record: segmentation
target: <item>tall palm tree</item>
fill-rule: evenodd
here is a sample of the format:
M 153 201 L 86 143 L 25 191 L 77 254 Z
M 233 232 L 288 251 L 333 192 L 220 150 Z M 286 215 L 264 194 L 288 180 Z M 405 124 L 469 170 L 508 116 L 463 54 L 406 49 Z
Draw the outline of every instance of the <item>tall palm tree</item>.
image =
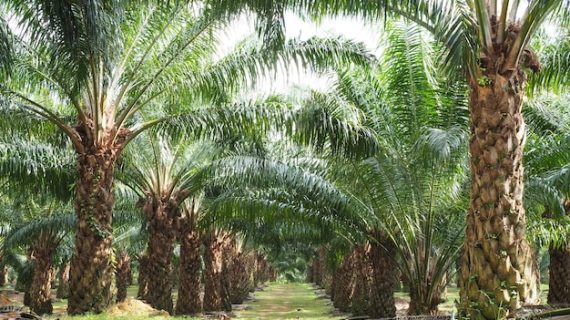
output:
M 1 33 L 12 35 L 1 39 L 12 39 L 13 61 L 9 73 L 2 73 L 2 95 L 10 99 L 15 106 L 50 120 L 66 135 L 76 152 L 77 172 L 75 187 L 75 208 L 79 222 L 76 234 L 76 251 L 71 263 L 71 291 L 68 308 L 70 314 L 103 311 L 110 302 L 111 270 L 111 222 L 114 197 L 112 190 L 115 165 L 124 147 L 140 133 L 168 118 L 160 115 L 145 122 L 140 122 L 139 111 L 155 105 L 157 96 L 169 96 L 171 106 L 183 105 L 190 99 L 223 100 L 227 91 L 231 91 L 233 84 L 255 78 L 266 65 L 302 56 L 320 66 L 349 58 L 365 58 L 361 47 L 336 41 L 324 41 L 294 42 L 281 48 L 281 54 L 266 55 L 260 52 L 246 59 L 239 55 L 220 60 L 216 63 L 208 62 L 214 51 L 216 34 L 226 17 L 213 11 L 206 12 L 194 6 L 180 3 L 159 4 L 149 2 L 142 5 L 137 1 L 106 2 L 102 0 L 86 3 L 53 4 L 49 1 L 26 1 L 10 0 L 3 12 L 2 22 L 9 17 L 20 27 Z M 207 131 L 201 125 L 213 125 L 219 119 L 208 113 L 196 111 L 177 118 L 185 124 L 190 131 Z
M 390 15 L 399 16 L 413 21 L 430 32 L 448 51 L 441 60 L 450 72 L 464 76 L 471 90 L 469 100 L 471 135 L 470 143 L 471 197 L 461 269 L 461 313 L 470 317 L 503 318 L 526 303 L 534 303 L 538 298 L 537 275 L 532 266 L 532 251 L 525 238 L 525 213 L 523 205 L 523 169 L 522 158 L 525 141 L 522 108 L 527 71 L 540 72 L 541 64 L 528 45 L 542 25 L 548 21 L 563 25 L 569 18 L 570 2 L 563 0 L 544 1 L 490 0 L 456 1 L 448 0 L 384 1 L 335 1 L 276 0 L 272 1 L 210 1 L 218 10 L 228 12 L 255 11 L 259 17 L 258 25 L 265 35 L 277 43 L 283 36 L 285 9 L 320 16 L 328 14 L 355 15 L 373 20 Z M 560 73 L 568 74 L 568 69 L 547 68 L 543 69 L 551 74 L 545 78 L 556 79 Z M 496 292 L 492 296 L 486 292 Z

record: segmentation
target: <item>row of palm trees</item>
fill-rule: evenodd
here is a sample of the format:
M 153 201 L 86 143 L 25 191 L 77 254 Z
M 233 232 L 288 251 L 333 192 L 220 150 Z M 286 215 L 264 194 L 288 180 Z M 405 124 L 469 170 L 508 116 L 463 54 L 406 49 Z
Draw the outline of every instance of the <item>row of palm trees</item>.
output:
M 555 218 L 564 216 L 567 196 L 567 122 L 548 116 L 553 108 L 526 107 L 534 155 L 527 163 L 525 188 L 522 155 L 526 131 L 522 118 L 527 71 L 539 71 L 538 56 L 545 63 L 544 72 L 528 79 L 534 95 L 543 90 L 564 90 L 567 79 L 567 47 L 530 42 L 543 22 L 557 24 L 564 30 L 569 7 L 566 1 L 531 1 L 526 9 L 520 1 L 354 1 L 207 1 L 200 5 L 181 3 L 96 2 L 60 6 L 41 1 L 10 1 L 1 7 L 4 61 L 2 92 L 5 131 L 23 138 L 3 141 L 3 168 L 11 191 L 23 186 L 75 203 L 75 251 L 71 259 L 69 313 L 102 312 L 111 301 L 113 214 L 116 193 L 120 202 L 138 202 L 148 225 L 147 263 L 154 276 L 149 277 L 147 301 L 160 308 L 173 310 L 169 277 L 176 230 L 185 230 L 178 240 L 191 239 L 202 218 L 208 228 L 218 225 L 237 230 L 261 243 L 276 232 L 283 238 L 341 242 L 346 256 L 356 244 L 359 258 L 365 256 L 363 242 L 369 241 L 374 282 L 378 314 L 392 315 L 393 274 L 386 273 L 386 266 L 395 265 L 409 286 L 414 313 L 434 312 L 455 261 L 460 258 L 461 313 L 471 317 L 502 318 L 526 303 L 536 303 L 538 289 L 532 249 L 526 238 L 526 217 L 544 213 Z M 353 14 L 371 20 L 386 18 L 385 52 L 377 65 L 362 45 L 343 39 L 284 40 L 283 15 L 286 9 L 310 15 Z M 333 73 L 337 79 L 328 92 L 311 92 L 301 100 L 299 111 L 279 96 L 242 102 L 235 95 L 245 86 L 254 84 L 257 77 L 295 64 Z M 230 18 L 245 11 L 255 11 L 263 42 L 247 41 L 226 57 L 214 60 L 218 31 Z M 552 245 L 553 252 L 567 252 L 567 223 L 555 231 L 538 218 L 530 220 L 532 234 Z M 63 146 L 65 157 L 48 157 L 50 145 Z M 183 257 L 194 257 L 196 245 L 188 242 Z M 556 145 L 558 153 L 547 153 L 548 146 Z M 323 230 L 332 231 L 335 237 L 323 236 Z M 66 194 L 74 180 L 74 195 Z M 534 190 L 523 203 L 524 191 Z M 568 279 L 557 277 L 567 289 Z M 460 213 L 469 210 L 466 223 Z
M 137 2 L 105 3 L 72 3 L 62 6 L 46 1 L 27 2 L 11 1 L 2 6 L 6 39 L 11 41 L 12 58 L 2 75 L 2 93 L 7 102 L 4 109 L 15 119 L 5 127 L 14 127 L 31 119 L 50 122 L 32 130 L 52 127 L 50 133 L 60 131 L 75 154 L 76 169 L 73 200 L 77 220 L 75 234 L 75 250 L 71 262 L 68 313 L 103 312 L 110 302 L 112 271 L 112 215 L 115 199 L 113 190 L 117 162 L 127 145 L 136 137 L 150 128 L 158 126 L 186 135 L 209 138 L 218 141 L 241 135 L 253 135 L 270 129 L 269 118 L 281 116 L 287 107 L 279 103 L 252 102 L 230 103 L 239 85 L 249 83 L 279 66 L 286 67 L 294 63 L 322 70 L 343 62 L 365 63 L 371 58 L 361 45 L 342 39 L 311 39 L 304 41 L 293 40 L 274 50 L 269 50 L 261 44 L 245 41 L 232 53 L 217 60 L 211 59 L 216 51 L 220 29 L 228 18 L 220 12 L 182 3 L 148 3 L 142 6 Z M 202 189 L 191 189 L 175 175 L 150 177 L 155 186 L 140 180 L 141 204 L 149 223 L 151 267 L 167 271 L 173 237 L 172 224 L 183 201 L 200 193 Z M 163 277 L 152 277 L 150 288 L 151 300 L 165 298 L 159 291 Z M 25 169 L 19 171 L 8 163 L 6 169 L 16 176 L 30 173 Z M 62 180 L 59 189 L 69 189 L 69 181 Z M 37 171 L 47 175 L 42 163 Z M 21 145 L 12 145 L 12 151 L 21 149 Z M 18 180 L 13 183 L 35 181 Z

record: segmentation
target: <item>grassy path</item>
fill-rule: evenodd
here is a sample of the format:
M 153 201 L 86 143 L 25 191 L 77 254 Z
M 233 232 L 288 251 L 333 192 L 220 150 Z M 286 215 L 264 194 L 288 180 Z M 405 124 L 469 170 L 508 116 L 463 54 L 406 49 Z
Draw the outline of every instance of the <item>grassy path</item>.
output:
M 255 296 L 255 300 L 248 302 L 249 309 L 237 313 L 237 319 L 310 319 L 314 320 L 323 319 L 341 319 L 330 315 L 334 308 L 330 304 L 330 300 L 320 298 L 315 295 L 314 290 L 309 284 L 301 283 L 272 283 L 262 291 L 256 291 Z

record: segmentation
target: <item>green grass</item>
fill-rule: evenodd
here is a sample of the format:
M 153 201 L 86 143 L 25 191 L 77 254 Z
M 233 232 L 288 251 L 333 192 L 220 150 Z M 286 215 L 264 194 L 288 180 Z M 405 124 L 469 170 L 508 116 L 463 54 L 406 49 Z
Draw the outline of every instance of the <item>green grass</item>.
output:
M 341 318 L 331 316 L 333 309 L 332 305 L 326 305 L 330 300 L 320 298 L 315 295 L 314 290 L 309 284 L 303 283 L 272 283 L 262 291 L 255 292 L 255 301 L 246 302 L 250 307 L 246 310 L 237 313 L 239 319 L 309 319 L 313 320 L 324 319 L 339 319 Z
M 328 300 L 317 297 L 314 289 L 310 284 L 302 283 L 272 283 L 262 291 L 256 291 L 255 300 L 246 302 L 248 310 L 237 312 L 237 319 L 309 319 L 313 320 L 332 319 L 341 319 L 331 315 L 333 309 Z M 69 316 L 65 315 L 67 300 L 54 301 L 54 315 L 45 318 L 47 319 L 76 320 L 103 320 L 107 319 L 118 320 L 136 320 L 151 319 L 160 320 L 169 318 L 182 319 L 204 319 L 202 318 L 153 316 L 112 316 L 107 314 L 78 316 Z M 438 306 L 440 311 L 450 313 L 455 309 L 454 301 L 459 299 L 459 289 L 451 286 L 447 291 L 447 300 Z M 548 284 L 541 284 L 541 301 L 545 303 L 548 291 Z M 395 298 L 409 301 L 408 292 L 399 291 L 395 293 Z M 128 297 L 136 296 L 137 287 L 133 286 L 128 289 Z

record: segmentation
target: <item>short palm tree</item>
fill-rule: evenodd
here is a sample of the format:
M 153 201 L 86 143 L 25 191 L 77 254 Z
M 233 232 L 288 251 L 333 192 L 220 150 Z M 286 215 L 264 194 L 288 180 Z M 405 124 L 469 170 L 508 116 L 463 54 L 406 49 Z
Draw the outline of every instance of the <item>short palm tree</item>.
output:
M 128 166 L 119 175 L 119 180 L 124 184 L 130 187 L 139 197 L 139 203 L 148 222 L 148 246 L 146 250 L 148 285 L 148 294 L 144 298 L 152 306 L 159 309 L 173 312 L 172 296 L 172 259 L 175 240 L 179 233 L 177 229 L 179 224 L 196 225 L 194 219 L 186 217 L 181 220 L 182 215 L 193 214 L 183 210 L 182 203 L 190 197 L 198 197 L 202 189 L 200 175 L 203 175 L 204 168 L 210 164 L 217 150 L 213 145 L 205 142 L 192 144 L 182 142 L 172 145 L 168 140 L 157 138 L 149 138 L 148 143 L 152 147 L 145 152 L 135 144 L 128 151 Z M 193 221 L 184 221 L 188 219 Z
M 206 12 L 188 4 L 127 1 L 116 2 L 98 1 L 56 5 L 48 1 L 10 1 L 2 6 L 2 48 L 7 47 L 13 52 L 9 72 L 2 72 L 2 96 L 31 115 L 41 116 L 56 125 L 67 136 L 76 154 L 77 170 L 75 189 L 75 207 L 78 219 L 76 238 L 76 251 L 72 259 L 70 275 L 71 286 L 68 313 L 102 312 L 110 302 L 111 285 L 112 211 L 115 199 L 112 191 L 114 170 L 117 160 L 125 146 L 143 131 L 167 118 L 158 116 L 142 123 L 139 111 L 154 105 L 157 97 L 169 96 L 169 106 L 184 106 L 188 100 L 223 100 L 227 91 L 231 91 L 233 84 L 255 78 L 264 67 L 277 61 L 289 61 L 296 57 L 303 57 L 321 67 L 342 60 L 367 60 L 361 46 L 341 41 L 322 41 L 294 42 L 281 48 L 280 53 L 268 55 L 249 48 L 258 55 L 234 56 L 214 62 L 210 59 L 215 51 L 216 30 L 220 30 L 227 16 L 211 11 Z M 183 119 L 188 130 L 196 132 L 204 129 L 201 125 L 219 120 L 208 113 L 190 112 Z M 8 19 L 17 23 L 18 28 L 5 29 L 10 26 Z M 13 40 L 10 46 L 5 46 L 6 40 Z
M 27 221 L 15 223 L 3 242 L 3 252 L 10 252 L 22 247 L 27 248 L 32 274 L 30 285 L 25 294 L 29 297 L 29 306 L 32 311 L 40 315 L 51 314 L 53 310 L 51 295 L 52 270 L 56 252 L 60 244 L 72 231 L 75 224 L 75 218 L 68 207 L 67 212 L 57 212 L 66 207 L 55 201 L 39 201 L 29 194 L 29 198 L 23 204 Z
M 467 81 L 470 92 L 469 104 L 471 123 L 470 155 L 471 179 L 470 201 L 461 271 L 461 313 L 470 317 L 503 318 L 526 303 L 535 303 L 538 298 L 537 276 L 533 266 L 532 250 L 525 239 L 525 213 L 523 203 L 523 167 L 522 158 L 525 140 L 522 110 L 527 71 L 539 72 L 542 66 L 536 55 L 528 45 L 544 23 L 565 24 L 569 17 L 570 2 L 563 0 L 542 1 L 496 0 L 457 1 L 453 0 L 381 1 L 337 1 L 276 0 L 272 1 L 209 1 L 219 11 L 234 12 L 252 10 L 258 14 L 260 29 L 264 30 L 267 37 L 278 43 L 283 34 L 285 9 L 312 15 L 355 15 L 373 20 L 392 15 L 407 18 L 428 31 L 447 49 L 441 60 L 451 74 L 461 75 Z M 568 63 L 560 62 L 565 68 L 544 67 L 545 79 L 568 79 Z

